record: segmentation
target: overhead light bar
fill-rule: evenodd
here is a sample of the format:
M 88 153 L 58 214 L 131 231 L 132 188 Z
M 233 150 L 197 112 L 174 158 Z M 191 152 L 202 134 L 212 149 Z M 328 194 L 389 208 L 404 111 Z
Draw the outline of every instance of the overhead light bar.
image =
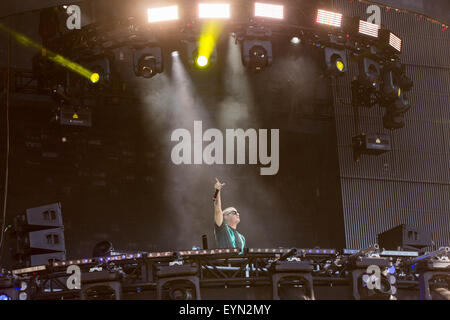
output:
M 328 11 L 322 9 L 318 9 L 316 23 L 318 23 L 328 25 L 335 27 L 341 27 L 342 21 L 342 14 Z
M 223 18 L 227 19 L 230 18 L 230 4 L 226 3 L 201 3 L 198 5 L 199 13 L 199 18 Z
M 256 2 L 255 5 L 255 17 L 262 17 L 278 19 L 283 19 L 284 17 L 283 11 L 284 7 L 283 5 L 276 5 L 272 4 L 260 3 Z
M 361 34 L 369 36 L 376 38 L 378 38 L 378 34 L 380 27 L 379 25 L 362 20 L 359 20 L 359 27 L 358 32 Z
M 148 21 L 149 23 L 160 22 L 165 21 L 178 20 L 178 6 L 168 6 L 170 7 L 152 8 L 148 9 Z
M 400 38 L 391 32 L 390 31 L 389 40 L 389 45 L 391 46 L 399 52 L 401 51 L 401 42 L 402 42 Z

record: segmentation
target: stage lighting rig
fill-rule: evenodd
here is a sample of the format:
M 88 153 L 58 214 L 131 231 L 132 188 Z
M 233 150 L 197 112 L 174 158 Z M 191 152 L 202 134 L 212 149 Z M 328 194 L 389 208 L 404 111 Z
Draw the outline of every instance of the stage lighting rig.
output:
M 405 125 L 403 116 L 411 107 L 406 93 L 412 88 L 413 82 L 404 74 L 404 66 L 400 66 L 397 62 L 384 65 L 382 73 L 383 83 L 382 88 L 381 103 L 380 105 L 386 109 L 383 119 L 383 126 L 387 129 L 392 130 L 401 128 Z
M 272 65 L 273 58 L 272 51 L 272 45 L 270 38 L 272 35 L 272 31 L 264 26 L 249 26 L 245 31 L 244 35 L 237 36 L 241 43 L 241 55 L 244 66 L 245 66 L 249 69 L 257 72 Z
M 133 54 L 134 72 L 137 77 L 151 78 L 157 74 L 163 72 L 163 66 L 162 49 L 159 47 L 153 46 L 155 47 L 133 48 Z

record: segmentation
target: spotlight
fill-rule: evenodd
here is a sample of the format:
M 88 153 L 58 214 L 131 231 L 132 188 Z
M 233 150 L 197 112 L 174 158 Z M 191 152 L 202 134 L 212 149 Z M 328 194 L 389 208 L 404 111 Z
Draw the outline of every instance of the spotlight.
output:
M 205 67 L 208 63 L 208 58 L 204 56 L 198 56 L 196 60 L 197 65 L 201 67 Z
M 277 19 L 283 19 L 284 17 L 283 11 L 284 7 L 283 5 L 276 5 L 272 4 L 260 3 L 256 2 L 255 5 L 255 9 L 254 13 L 255 17 L 263 17 Z
M 93 83 L 97 83 L 99 81 L 100 77 L 101 76 L 97 73 L 92 73 L 92 75 L 90 77 L 90 81 Z
M 28 296 L 29 295 L 25 292 L 20 292 L 19 295 L 19 300 L 27 300 Z
M 251 27 L 246 30 L 246 34 L 243 38 L 242 45 L 242 56 L 243 64 L 248 68 L 252 70 L 259 71 L 266 67 L 272 66 L 273 55 L 272 54 L 272 45 L 269 39 L 272 33 L 271 31 L 266 29 L 263 27 Z
M 299 44 L 301 42 L 300 38 L 296 37 L 292 37 L 290 41 L 291 41 L 292 44 Z
M 170 300 L 192 300 L 192 293 L 190 289 L 183 287 L 174 287 L 169 290 L 169 296 Z
M 4 294 L 0 294 L 0 301 L 5 300 L 11 300 L 11 297 L 7 296 L 9 295 Z
M 171 54 L 172 57 L 178 57 L 179 56 L 179 52 L 177 51 L 173 51 Z
M 413 84 L 411 80 L 405 75 L 403 70 L 399 65 L 386 65 L 383 69 L 383 83 L 381 103 L 382 108 L 383 107 L 387 109 L 383 118 L 383 126 L 387 129 L 392 130 L 401 128 L 405 125 L 403 117 L 404 113 L 408 111 L 411 107 L 406 93 L 411 89 Z
M 366 85 L 368 87 L 370 87 L 377 88 L 380 81 L 380 71 L 381 69 L 380 64 L 369 58 L 365 57 L 358 63 L 360 77 Z
M 397 64 L 387 64 L 383 69 L 383 92 L 385 100 L 392 101 L 399 98 L 402 99 L 406 99 L 406 92 L 410 90 L 413 86 L 413 82 L 407 77 L 404 71 L 404 66 Z
M 260 70 L 268 65 L 268 55 L 267 51 L 264 47 L 259 45 L 254 45 L 249 51 L 250 60 L 249 63 L 250 68 L 257 70 Z
M 86 68 L 92 72 L 87 83 L 89 87 L 101 85 L 105 85 L 109 83 L 111 71 L 111 65 L 109 57 L 98 57 L 88 61 L 83 64 Z
M 133 49 L 134 73 L 139 77 L 150 78 L 154 76 L 158 73 L 163 73 L 162 51 L 160 47 L 146 47 L 141 49 Z
M 334 27 L 341 27 L 342 21 L 342 14 L 328 11 L 319 8 L 317 12 L 316 23 L 327 25 Z
M 160 22 L 165 21 L 178 20 L 178 6 L 167 6 L 169 7 L 153 8 L 149 8 L 148 11 L 148 21 L 149 23 Z
M 340 50 L 332 48 L 326 47 L 324 50 L 325 55 L 325 59 L 327 67 L 327 71 L 332 75 L 341 75 L 345 72 L 347 71 L 346 60 L 346 55 L 345 50 Z
M 215 47 L 213 48 L 211 53 L 208 58 L 205 54 L 199 54 L 199 42 L 193 41 L 186 41 L 187 58 L 189 63 L 194 66 L 196 66 L 203 69 L 215 63 L 217 58 L 217 52 Z
M 230 4 L 226 3 L 199 3 L 198 6 L 199 18 L 223 18 L 227 19 L 230 18 Z

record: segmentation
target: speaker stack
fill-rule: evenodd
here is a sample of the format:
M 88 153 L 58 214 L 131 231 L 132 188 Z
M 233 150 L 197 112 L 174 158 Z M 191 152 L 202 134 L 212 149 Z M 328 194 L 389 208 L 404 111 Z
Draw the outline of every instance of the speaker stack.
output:
M 21 266 L 28 267 L 47 264 L 54 261 L 62 261 L 66 259 L 66 254 L 63 223 L 60 203 L 55 203 L 28 209 L 22 214 L 15 217 L 14 222 L 14 231 L 15 245 L 13 249 L 13 256 Z

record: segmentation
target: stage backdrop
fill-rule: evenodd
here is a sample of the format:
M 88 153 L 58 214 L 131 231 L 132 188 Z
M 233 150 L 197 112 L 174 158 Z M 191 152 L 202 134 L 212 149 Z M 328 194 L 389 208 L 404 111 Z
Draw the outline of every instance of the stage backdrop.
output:
M 378 108 L 368 109 L 361 109 L 361 131 L 390 134 L 393 145 L 393 151 L 377 157 L 363 157 L 359 163 L 354 163 L 350 141 L 355 132 L 351 106 L 351 93 L 348 82 L 356 72 L 355 68 L 337 82 L 333 93 L 338 141 L 340 172 L 346 234 L 346 243 L 348 248 L 361 248 L 376 242 L 377 234 L 405 222 L 432 232 L 436 247 L 450 244 L 450 139 L 449 74 L 450 58 L 447 53 L 450 42 L 450 32 L 442 31 L 440 25 L 422 20 L 411 14 L 382 10 L 381 23 L 403 38 L 401 60 L 414 84 L 409 96 L 412 108 L 405 114 L 406 123 L 404 128 L 390 132 L 382 127 L 382 110 Z M 367 4 L 343 1 L 334 1 L 334 8 L 345 15 L 353 15 L 366 18 Z

